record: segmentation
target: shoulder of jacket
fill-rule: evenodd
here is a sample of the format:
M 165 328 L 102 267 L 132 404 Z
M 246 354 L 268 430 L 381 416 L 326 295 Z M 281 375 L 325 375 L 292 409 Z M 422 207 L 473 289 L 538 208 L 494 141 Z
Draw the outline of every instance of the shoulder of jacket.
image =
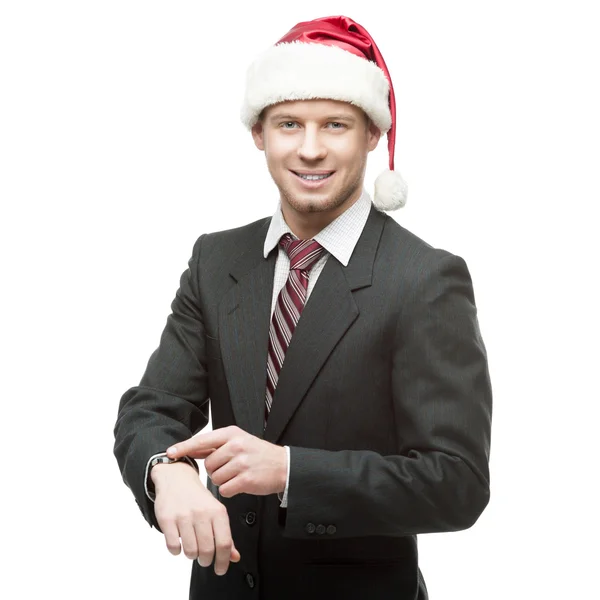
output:
M 196 241 L 194 247 L 199 253 L 201 249 L 203 255 L 209 254 L 216 250 L 224 248 L 231 249 L 234 247 L 238 247 L 242 249 L 251 245 L 262 238 L 263 242 L 265 237 L 272 217 L 266 217 L 245 225 L 229 229 L 206 233 L 202 234 Z
M 384 230 L 383 240 L 387 247 L 406 259 L 413 258 L 419 261 L 436 262 L 455 255 L 444 249 L 435 247 L 405 227 L 401 225 L 387 214 Z

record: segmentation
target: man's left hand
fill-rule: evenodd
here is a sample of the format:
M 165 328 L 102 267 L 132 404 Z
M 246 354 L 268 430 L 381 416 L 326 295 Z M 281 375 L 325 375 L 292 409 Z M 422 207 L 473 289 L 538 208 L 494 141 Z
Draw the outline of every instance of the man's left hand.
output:
M 219 493 L 224 497 L 229 498 L 241 493 L 256 495 L 265 495 L 284 492 L 287 480 L 287 452 L 285 448 L 265 441 L 254 436 L 236 426 L 231 426 L 196 435 L 166 450 L 169 458 L 188 456 L 192 458 L 205 459 L 204 465 L 208 475 L 214 484 L 219 486 Z

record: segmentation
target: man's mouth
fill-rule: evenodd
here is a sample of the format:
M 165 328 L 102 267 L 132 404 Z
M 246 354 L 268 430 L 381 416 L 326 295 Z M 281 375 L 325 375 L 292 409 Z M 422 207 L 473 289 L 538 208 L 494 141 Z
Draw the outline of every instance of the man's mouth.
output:
M 318 181 L 326 179 L 330 177 L 334 172 L 320 174 L 298 173 L 300 172 L 291 171 L 300 178 L 307 181 Z

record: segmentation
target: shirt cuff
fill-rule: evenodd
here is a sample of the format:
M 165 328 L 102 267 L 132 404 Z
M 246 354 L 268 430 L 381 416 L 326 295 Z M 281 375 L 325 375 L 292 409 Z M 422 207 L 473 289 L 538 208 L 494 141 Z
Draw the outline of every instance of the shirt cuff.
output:
M 281 502 L 280 507 L 283 508 L 287 508 L 288 496 L 290 476 L 290 450 L 289 446 L 285 446 L 287 455 L 287 473 L 286 486 L 283 495 L 280 493 L 278 493 L 278 497 Z
M 153 503 L 155 500 L 154 486 L 150 477 L 150 463 L 154 458 L 163 456 L 167 456 L 167 452 L 162 452 L 154 455 L 150 457 L 146 465 L 144 477 L 144 488 L 147 496 Z M 182 459 L 195 468 L 198 473 L 200 471 L 196 462 L 190 458 L 185 455 Z

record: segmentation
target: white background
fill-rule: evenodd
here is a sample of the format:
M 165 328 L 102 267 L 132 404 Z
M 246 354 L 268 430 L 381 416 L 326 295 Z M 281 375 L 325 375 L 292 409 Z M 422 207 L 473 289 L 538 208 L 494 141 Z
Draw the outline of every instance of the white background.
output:
M 194 241 L 201 233 L 238 226 L 273 213 L 278 198 L 263 161 L 238 118 L 246 65 L 299 21 L 345 13 L 366 26 L 380 47 L 393 78 L 398 100 L 397 168 L 409 183 L 409 203 L 392 217 L 432 244 L 465 257 L 471 272 L 493 381 L 492 500 L 477 524 L 466 532 L 420 536 L 421 565 L 433 600 L 597 598 L 598 528 L 598 295 L 597 206 L 600 199 L 599 38 L 595 2 L 473 1 L 327 1 L 278 2 L 12 1 L 0 3 L 0 253 L 2 280 L 2 457 L 0 597 L 5 598 L 187 598 L 190 561 L 168 554 L 161 534 L 147 526 L 121 478 L 112 451 L 114 422 L 121 393 L 137 383 L 157 342 Z M 384 143 L 371 157 L 367 189 L 387 163 Z

